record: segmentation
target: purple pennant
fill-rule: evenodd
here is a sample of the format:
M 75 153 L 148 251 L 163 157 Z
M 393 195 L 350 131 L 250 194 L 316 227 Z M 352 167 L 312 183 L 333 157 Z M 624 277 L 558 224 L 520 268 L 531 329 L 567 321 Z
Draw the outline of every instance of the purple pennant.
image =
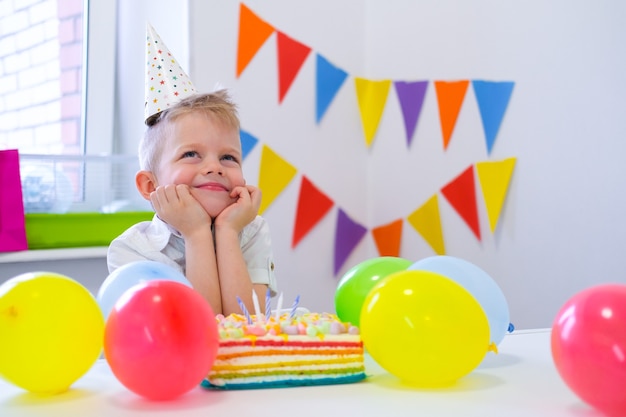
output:
M 414 133 L 423 103 L 428 83 L 428 81 L 417 81 L 413 82 L 397 81 L 394 83 L 402 110 L 407 140 L 407 145 L 410 147 Z
M 343 265 L 351 253 L 363 237 L 367 231 L 365 227 L 355 222 L 347 216 L 347 215 L 343 210 L 339 209 L 338 213 L 335 237 L 334 270 L 334 274 L 336 275 Z

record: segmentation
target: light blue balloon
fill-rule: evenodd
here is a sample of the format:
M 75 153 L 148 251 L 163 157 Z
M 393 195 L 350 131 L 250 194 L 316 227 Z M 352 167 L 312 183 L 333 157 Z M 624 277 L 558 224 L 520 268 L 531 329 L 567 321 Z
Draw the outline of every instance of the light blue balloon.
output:
M 121 296 L 130 288 L 138 284 L 156 280 L 166 280 L 175 281 L 186 285 L 192 288 L 191 284 L 182 273 L 173 267 L 159 262 L 146 260 L 133 262 L 126 264 L 110 273 L 101 286 L 96 297 L 105 319 L 106 320 L 111 311 Z
M 407 270 L 423 270 L 438 273 L 454 281 L 462 286 L 479 302 L 487 317 L 490 329 L 491 341 L 497 345 L 501 342 L 510 327 L 509 316 L 509 308 L 505 297 L 499 286 L 487 273 L 477 266 L 465 260 L 450 256 L 433 256 L 418 261 L 411 265 Z

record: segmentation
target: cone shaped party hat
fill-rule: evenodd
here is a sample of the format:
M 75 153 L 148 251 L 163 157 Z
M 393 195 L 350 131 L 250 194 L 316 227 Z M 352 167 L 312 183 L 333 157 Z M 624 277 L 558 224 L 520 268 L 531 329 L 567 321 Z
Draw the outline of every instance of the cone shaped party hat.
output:
M 151 25 L 147 23 L 146 47 L 145 105 L 144 113 L 146 125 L 150 126 L 154 123 L 158 114 L 185 98 L 197 93 L 193 83 Z

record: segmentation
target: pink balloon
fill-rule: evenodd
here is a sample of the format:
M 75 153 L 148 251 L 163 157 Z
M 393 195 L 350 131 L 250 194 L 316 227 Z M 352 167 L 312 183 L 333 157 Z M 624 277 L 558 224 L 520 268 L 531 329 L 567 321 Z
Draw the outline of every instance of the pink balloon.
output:
M 185 393 L 201 383 L 210 370 L 217 355 L 218 343 L 218 332 L 214 314 L 209 304 L 199 293 L 187 286 L 176 281 L 155 280 L 133 286 L 122 295 L 111 311 L 105 326 L 104 343 L 105 356 L 115 376 L 125 387 L 139 395 L 154 400 L 170 400 Z
M 551 338 L 552 356 L 557 369 L 562 378 L 574 393 L 587 403 L 608 415 L 626 415 L 626 285 L 614 284 L 606 284 L 589 288 L 577 294 L 566 302 L 557 315 L 553 324 Z

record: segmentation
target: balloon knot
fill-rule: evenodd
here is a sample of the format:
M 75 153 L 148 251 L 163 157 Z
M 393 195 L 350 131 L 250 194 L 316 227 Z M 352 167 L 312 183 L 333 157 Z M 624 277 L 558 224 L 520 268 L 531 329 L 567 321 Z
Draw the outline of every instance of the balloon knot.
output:
M 3 313 L 12 318 L 14 318 L 18 317 L 18 311 L 17 307 L 13 306 L 9 306 Z
M 508 330 L 507 328 L 508 333 L 512 333 L 515 329 L 515 325 L 514 327 L 513 323 L 509 323 Z
M 497 345 L 493 342 L 491 342 L 488 347 L 488 351 L 491 351 L 495 353 L 496 354 L 498 354 L 498 350 Z

